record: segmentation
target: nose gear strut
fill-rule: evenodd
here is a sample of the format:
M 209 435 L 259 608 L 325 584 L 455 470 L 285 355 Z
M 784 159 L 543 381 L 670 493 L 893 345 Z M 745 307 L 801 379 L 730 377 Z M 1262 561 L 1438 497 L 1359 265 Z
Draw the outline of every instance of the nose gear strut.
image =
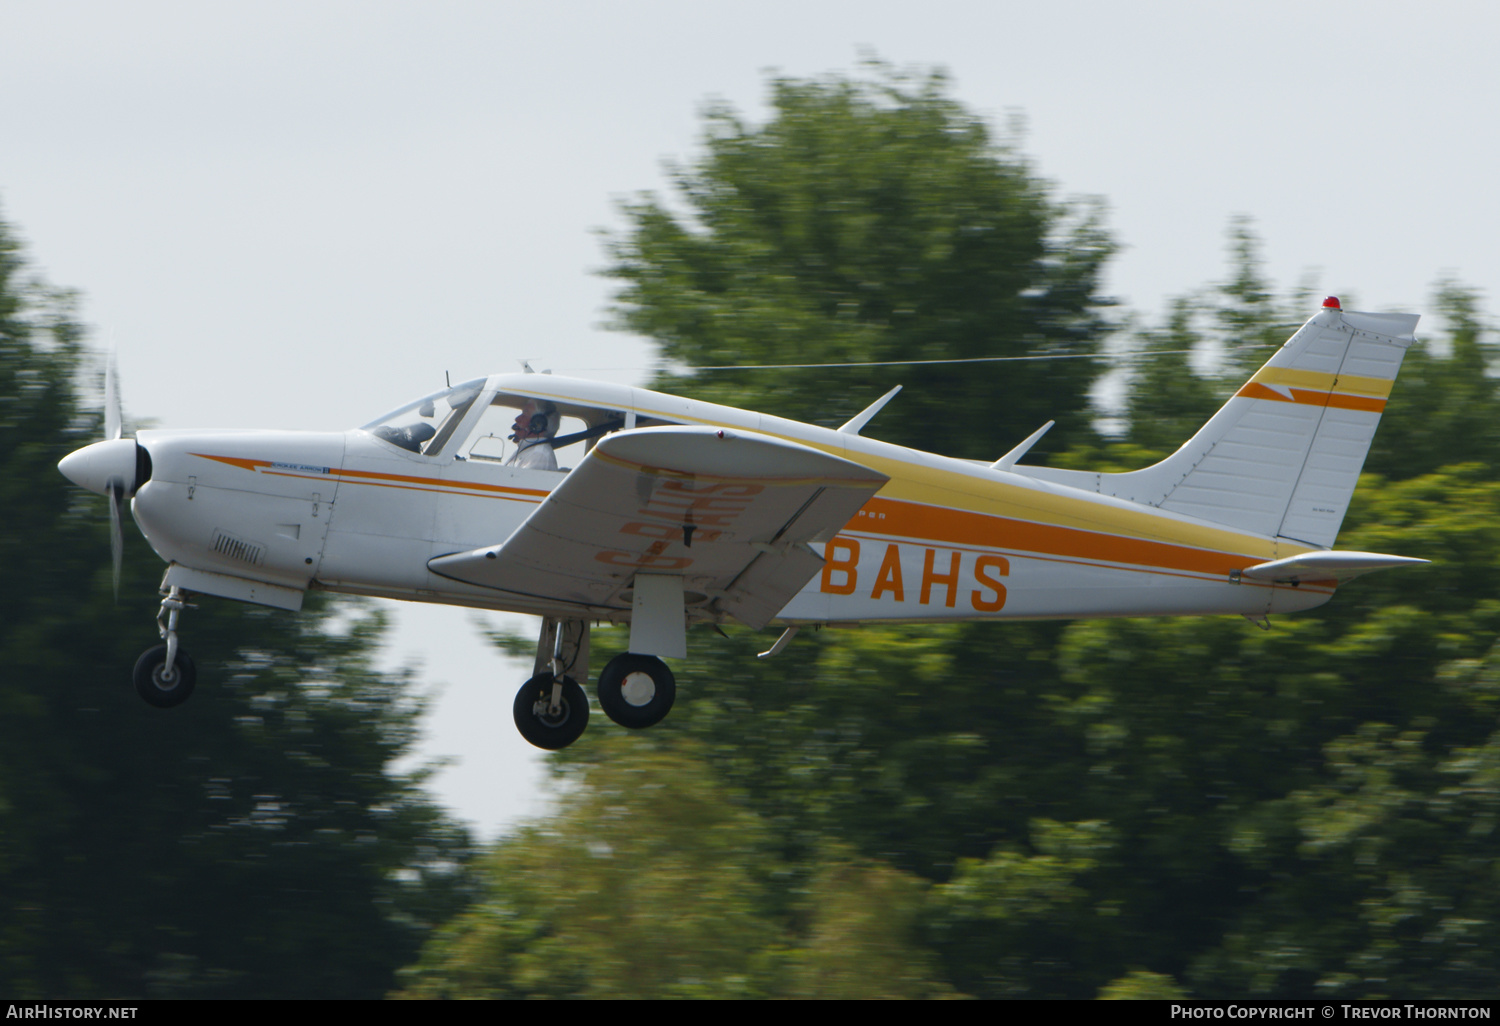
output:
M 196 669 L 191 657 L 179 647 L 177 628 L 181 611 L 189 606 L 181 588 L 173 585 L 163 599 L 157 617 L 158 632 L 166 644 L 155 646 L 142 654 L 135 664 L 133 680 L 137 692 L 147 703 L 159 708 L 169 708 L 183 703 L 191 694 L 195 685 Z

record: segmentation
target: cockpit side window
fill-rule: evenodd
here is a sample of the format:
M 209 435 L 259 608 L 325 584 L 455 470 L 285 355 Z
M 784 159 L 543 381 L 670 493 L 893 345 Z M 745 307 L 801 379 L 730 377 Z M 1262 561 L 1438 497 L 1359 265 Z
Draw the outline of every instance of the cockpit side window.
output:
M 554 402 L 524 396 L 502 393 L 496 396 L 468 437 L 458 448 L 460 458 L 503 465 L 565 471 L 577 466 L 599 437 L 624 426 L 624 413 L 601 408 Z

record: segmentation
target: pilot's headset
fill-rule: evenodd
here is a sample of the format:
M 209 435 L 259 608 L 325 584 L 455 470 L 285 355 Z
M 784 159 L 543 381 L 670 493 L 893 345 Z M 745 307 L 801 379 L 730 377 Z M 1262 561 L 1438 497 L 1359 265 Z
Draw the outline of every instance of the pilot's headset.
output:
M 526 420 L 526 432 L 528 437 L 550 438 L 554 435 L 560 424 L 560 415 L 554 405 L 540 400 L 535 400 L 536 411 Z
M 531 416 L 528 427 L 531 434 L 549 438 L 554 437 L 560 425 L 560 414 L 555 405 L 545 402 L 538 402 L 538 412 Z

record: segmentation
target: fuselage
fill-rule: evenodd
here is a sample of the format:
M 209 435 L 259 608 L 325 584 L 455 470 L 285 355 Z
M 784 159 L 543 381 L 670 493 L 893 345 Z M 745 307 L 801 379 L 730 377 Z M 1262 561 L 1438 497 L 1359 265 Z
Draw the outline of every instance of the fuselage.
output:
M 555 404 L 577 422 L 602 431 L 665 424 L 724 427 L 797 442 L 878 470 L 891 479 L 835 536 L 816 546 L 826 561 L 823 568 L 781 612 L 780 621 L 796 623 L 1228 613 L 1252 616 L 1310 608 L 1330 598 L 1333 583 L 1294 586 L 1239 580 L 1239 569 L 1310 550 L 1308 546 L 1247 533 L 1129 501 L 812 425 L 635 388 L 545 375 L 497 375 L 473 384 L 422 452 L 379 424 L 337 433 L 262 431 L 141 431 L 137 442 L 150 454 L 151 472 L 131 500 L 135 519 L 159 556 L 193 578 L 189 589 L 284 605 L 307 588 L 561 616 L 627 620 L 630 605 L 581 609 L 541 604 L 518 591 L 487 588 L 443 577 L 427 566 L 433 558 L 504 542 L 569 472 L 523 468 L 482 453 L 475 441 L 491 404 L 538 399 Z M 646 572 L 680 574 L 691 593 L 694 551 L 679 538 L 631 564 Z M 733 530 L 736 504 L 727 499 L 711 512 L 722 529 Z M 714 618 L 704 607 L 689 616 Z

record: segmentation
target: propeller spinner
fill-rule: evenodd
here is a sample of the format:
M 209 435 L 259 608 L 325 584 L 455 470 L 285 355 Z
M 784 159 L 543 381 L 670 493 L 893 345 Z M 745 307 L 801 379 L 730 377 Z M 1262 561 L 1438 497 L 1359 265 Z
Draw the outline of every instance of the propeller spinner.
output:
M 68 454 L 58 463 L 58 468 L 69 480 L 82 487 L 109 497 L 114 592 L 118 598 L 123 550 L 123 531 L 121 509 L 124 500 L 134 494 L 150 477 L 150 459 L 145 449 L 137 444 L 135 439 L 122 437 L 122 419 L 113 356 L 106 367 L 105 398 L 105 439 Z

